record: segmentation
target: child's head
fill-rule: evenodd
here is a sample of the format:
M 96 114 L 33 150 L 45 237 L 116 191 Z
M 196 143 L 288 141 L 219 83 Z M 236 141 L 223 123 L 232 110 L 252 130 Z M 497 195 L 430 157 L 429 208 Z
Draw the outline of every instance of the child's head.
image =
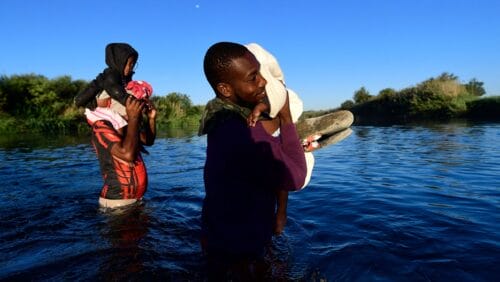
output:
M 138 59 L 138 53 L 133 47 L 126 43 L 111 43 L 106 46 L 105 55 L 105 59 L 107 66 L 119 72 L 125 77 L 129 77 L 133 75 L 133 70 Z
M 266 81 L 261 75 L 259 71 L 260 65 L 253 54 L 249 52 L 247 48 L 240 44 L 228 42 L 220 42 L 213 45 L 207 50 L 204 60 L 204 71 L 207 79 L 218 97 L 228 100 L 241 106 L 252 107 L 263 100 L 266 96 L 265 87 Z

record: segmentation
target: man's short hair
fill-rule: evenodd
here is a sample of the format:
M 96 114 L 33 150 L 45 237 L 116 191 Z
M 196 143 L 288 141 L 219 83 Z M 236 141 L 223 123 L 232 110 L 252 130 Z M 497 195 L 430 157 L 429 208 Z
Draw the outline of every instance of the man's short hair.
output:
M 217 84 L 226 80 L 227 78 L 228 72 L 231 65 L 233 59 L 236 59 L 244 56 L 248 52 L 249 52 L 247 48 L 241 44 L 229 42 L 220 42 L 211 46 L 207 51 L 204 58 L 204 72 L 207 79 L 209 83 L 217 94 Z

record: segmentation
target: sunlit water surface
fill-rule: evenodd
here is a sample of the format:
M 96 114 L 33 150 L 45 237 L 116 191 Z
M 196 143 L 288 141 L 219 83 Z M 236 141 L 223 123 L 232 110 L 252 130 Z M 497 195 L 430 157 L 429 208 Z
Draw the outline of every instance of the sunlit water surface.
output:
M 353 127 L 353 134 L 342 142 L 316 151 L 316 165 L 310 185 L 304 190 L 290 195 L 287 226 L 283 235 L 275 237 L 267 260 L 271 266 L 269 275 L 270 279 L 317 281 L 500 281 L 500 124 L 449 123 L 423 126 Z M 151 181 L 143 205 L 117 214 L 101 211 L 96 205 L 101 183 L 96 157 L 86 139 L 4 141 L 0 154 L 0 222 L 0 279 L 15 280 L 205 280 L 206 272 L 198 241 L 201 205 L 204 194 L 202 175 L 207 139 L 198 137 L 159 138 L 145 159 Z

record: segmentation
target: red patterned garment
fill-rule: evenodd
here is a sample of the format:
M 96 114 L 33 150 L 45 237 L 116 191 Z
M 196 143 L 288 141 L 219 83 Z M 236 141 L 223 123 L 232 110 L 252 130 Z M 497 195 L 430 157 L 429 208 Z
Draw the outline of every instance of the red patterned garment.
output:
M 92 144 L 96 152 L 100 164 L 101 172 L 104 182 L 100 197 L 108 199 L 138 199 L 142 198 L 147 188 L 148 181 L 146 168 L 140 152 L 134 162 L 127 162 L 112 156 L 111 151 L 112 146 L 122 140 L 122 136 L 119 132 L 115 130 L 110 122 L 105 120 L 99 120 L 92 124 L 93 131 L 92 138 Z

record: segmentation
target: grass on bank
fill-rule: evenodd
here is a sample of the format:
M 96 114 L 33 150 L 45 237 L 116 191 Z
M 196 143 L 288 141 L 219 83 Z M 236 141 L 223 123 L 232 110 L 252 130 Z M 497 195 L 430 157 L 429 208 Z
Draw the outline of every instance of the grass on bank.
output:
M 465 85 L 458 81 L 458 77 L 447 73 L 444 73 L 436 78 L 432 78 L 422 82 L 413 87 L 406 88 L 399 91 L 388 88 L 383 90 L 376 96 L 372 96 L 363 88 L 357 91 L 354 96 L 354 101 L 346 101 L 341 108 L 349 110 L 355 115 L 355 124 L 394 123 L 403 123 L 419 121 L 442 121 L 457 118 L 470 118 L 492 120 L 500 120 L 500 96 L 483 98 L 479 96 L 485 93 L 481 83 L 474 79 Z

